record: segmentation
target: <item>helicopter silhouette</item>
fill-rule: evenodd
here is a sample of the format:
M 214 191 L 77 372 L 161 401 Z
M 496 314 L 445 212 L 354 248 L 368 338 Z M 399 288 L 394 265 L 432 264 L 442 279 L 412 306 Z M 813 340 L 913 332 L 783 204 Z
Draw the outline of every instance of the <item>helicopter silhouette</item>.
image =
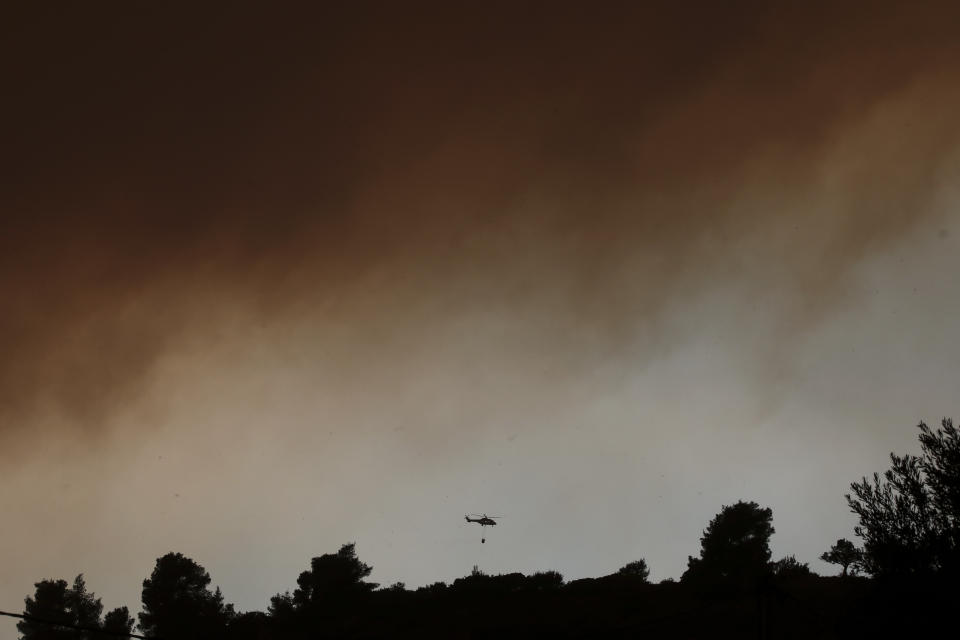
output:
M 483 527 L 490 526 L 497 526 L 495 519 L 502 516 L 488 516 L 485 514 L 480 515 L 474 514 L 472 519 L 470 515 L 465 515 L 465 520 L 469 523 L 477 523 L 481 525 L 482 534 L 481 543 L 485 543 L 485 535 L 483 532 Z

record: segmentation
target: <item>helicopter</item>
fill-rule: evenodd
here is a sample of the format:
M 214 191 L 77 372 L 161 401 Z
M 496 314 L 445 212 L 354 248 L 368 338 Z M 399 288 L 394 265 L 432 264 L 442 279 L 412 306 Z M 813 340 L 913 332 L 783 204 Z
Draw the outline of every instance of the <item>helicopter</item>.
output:
M 481 525 L 481 529 L 486 526 L 496 526 L 496 522 L 495 519 L 501 516 L 496 516 L 492 517 L 485 514 L 480 515 L 474 514 L 472 519 L 470 515 L 465 515 L 465 520 L 469 523 L 477 523 Z M 482 533 L 481 543 L 485 543 L 485 535 Z

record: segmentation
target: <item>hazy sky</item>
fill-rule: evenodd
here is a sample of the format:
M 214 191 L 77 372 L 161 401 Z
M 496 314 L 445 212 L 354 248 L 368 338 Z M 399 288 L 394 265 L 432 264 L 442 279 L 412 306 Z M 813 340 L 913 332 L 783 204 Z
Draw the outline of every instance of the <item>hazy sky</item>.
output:
M 603 575 L 644 556 L 655 579 L 680 576 L 708 520 L 723 506 L 744 498 L 774 508 L 774 556 L 793 554 L 819 572 L 833 571 L 815 558 L 855 524 L 842 498 L 852 480 L 885 468 L 889 451 L 916 451 L 916 422 L 960 415 L 960 253 L 960 39 L 956 3 L 772 6 L 768 3 L 582 3 L 578 6 L 485 2 L 456 9 L 401 3 L 289 11 L 242 5 L 179 11 L 162 2 L 32 8 L 3 20 L 3 152 L 0 156 L 0 508 L 2 514 L 0 609 L 18 610 L 36 580 L 82 573 L 107 606 L 139 607 L 140 584 L 160 555 L 175 549 L 202 563 L 238 609 L 265 609 L 272 594 L 292 588 L 311 558 L 353 541 L 377 582 L 417 585 L 464 576 L 474 564 L 491 571 L 558 569 L 567 579 Z M 504 515 L 485 545 L 464 512 Z

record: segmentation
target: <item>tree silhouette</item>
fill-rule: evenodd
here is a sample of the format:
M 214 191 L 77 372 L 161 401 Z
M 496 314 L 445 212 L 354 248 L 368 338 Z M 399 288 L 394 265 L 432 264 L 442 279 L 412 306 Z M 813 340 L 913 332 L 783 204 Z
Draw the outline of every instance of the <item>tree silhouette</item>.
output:
M 756 503 L 740 501 L 733 505 L 723 506 L 719 514 L 712 519 L 701 538 L 700 558 L 688 557 L 688 568 L 681 578 L 684 582 L 719 581 L 747 584 L 755 580 L 765 572 L 770 558 L 769 540 L 775 530 L 772 524 L 772 509 L 762 508 Z
M 294 604 L 293 598 L 288 591 L 283 594 L 277 594 L 271 597 L 268 609 L 268 615 L 275 618 L 280 618 L 292 616 L 296 608 Z
M 103 608 L 102 602 L 91 593 L 87 592 L 86 584 L 82 573 L 75 578 L 72 588 L 66 592 L 68 606 L 73 613 L 76 625 L 84 627 L 96 628 L 100 627 L 100 619 Z M 81 632 L 84 638 L 93 637 L 90 632 Z
M 882 476 L 874 472 L 871 481 L 865 477 L 850 486 L 853 493 L 845 496 L 851 509 L 860 519 L 854 533 L 864 539 L 863 568 L 869 573 L 882 576 L 930 574 L 946 569 L 956 572 L 958 568 L 958 546 L 960 542 L 960 435 L 950 419 L 945 418 L 935 433 L 924 423 L 919 423 L 921 456 L 890 454 L 891 466 Z
M 841 538 L 826 552 L 821 555 L 820 559 L 825 562 L 841 566 L 842 570 L 842 576 L 847 576 L 849 572 L 855 574 L 859 571 L 859 566 L 862 560 L 862 551 L 854 545 L 851 541 Z
M 260 640 L 267 637 L 276 637 L 269 634 L 270 619 L 265 613 L 254 611 L 241 613 L 233 617 L 228 624 L 228 634 L 229 640 Z
M 68 589 L 68 582 L 62 580 L 43 580 L 35 584 L 35 595 L 26 597 L 25 602 L 24 614 L 55 623 L 68 624 L 75 624 L 75 617 L 69 608 Z M 27 620 L 17 622 L 17 628 L 23 640 L 61 640 L 74 639 L 80 637 L 76 631 L 59 628 Z
M 356 556 L 354 543 L 343 545 L 336 554 L 326 554 L 312 559 L 310 570 L 302 572 L 297 580 L 298 588 L 293 592 L 292 603 L 295 608 L 302 609 L 321 603 L 327 598 L 340 599 L 347 596 L 370 592 L 379 585 L 372 583 L 362 581 L 373 571 L 371 567 L 361 562 Z M 278 600 L 277 605 L 283 606 Z
M 115 634 L 128 634 L 132 632 L 135 622 L 127 607 L 123 606 L 114 609 L 108 612 L 104 617 L 102 627 L 105 631 Z
M 207 588 L 212 579 L 203 567 L 179 553 L 169 553 L 157 560 L 152 576 L 143 582 L 142 600 L 143 610 L 139 615 L 140 627 L 146 635 L 157 636 L 169 639 L 215 638 L 222 635 L 226 625 L 234 614 L 232 605 L 225 605 L 219 588 L 212 592 Z
M 293 598 L 289 592 L 282 594 L 278 594 L 270 598 L 270 604 L 267 610 L 267 614 L 270 626 L 277 631 L 278 635 L 282 637 L 295 637 L 293 630 L 297 624 L 298 612 L 293 602 Z
M 103 607 L 101 600 L 88 591 L 82 573 L 75 578 L 71 588 L 65 580 L 44 580 L 35 584 L 35 596 L 25 598 L 24 614 L 47 622 L 97 629 L 101 628 L 100 618 Z M 87 640 L 95 637 L 94 633 L 88 630 L 68 629 L 34 621 L 22 620 L 17 625 L 23 640 Z
M 640 578 L 644 583 L 648 582 L 649 574 L 649 570 L 645 559 L 641 559 L 629 563 L 622 567 L 617 571 L 617 575 L 624 576 L 628 576 L 632 578 Z

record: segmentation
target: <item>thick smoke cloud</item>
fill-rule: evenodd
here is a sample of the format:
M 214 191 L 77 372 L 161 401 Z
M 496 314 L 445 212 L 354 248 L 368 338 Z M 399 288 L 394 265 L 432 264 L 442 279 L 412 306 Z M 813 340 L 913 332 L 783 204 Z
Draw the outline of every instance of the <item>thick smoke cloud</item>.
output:
M 893 5 L 862 10 L 815 3 L 796 8 L 706 3 L 701 7 L 627 3 L 590 10 L 504 3 L 467 8 L 370 6 L 264 14 L 261 6 L 176 12 L 166 7 L 125 7 L 95 14 L 86 6 L 11 20 L 3 58 L 16 61 L 8 78 L 0 278 L 6 309 L 0 320 L 0 417 L 5 441 L 53 425 L 99 436 L 110 413 L 147 392 L 156 360 L 166 353 L 216 343 L 227 318 L 256 325 L 289 316 L 364 326 L 372 334 L 430 336 L 431 326 L 472 308 L 513 315 L 530 326 L 528 348 L 594 358 L 610 356 L 639 338 L 649 350 L 670 349 L 669 301 L 728 281 L 745 282 L 759 295 L 786 294 L 782 344 L 844 296 L 843 274 L 862 257 L 919 224 L 956 143 L 956 11 L 948 6 Z

